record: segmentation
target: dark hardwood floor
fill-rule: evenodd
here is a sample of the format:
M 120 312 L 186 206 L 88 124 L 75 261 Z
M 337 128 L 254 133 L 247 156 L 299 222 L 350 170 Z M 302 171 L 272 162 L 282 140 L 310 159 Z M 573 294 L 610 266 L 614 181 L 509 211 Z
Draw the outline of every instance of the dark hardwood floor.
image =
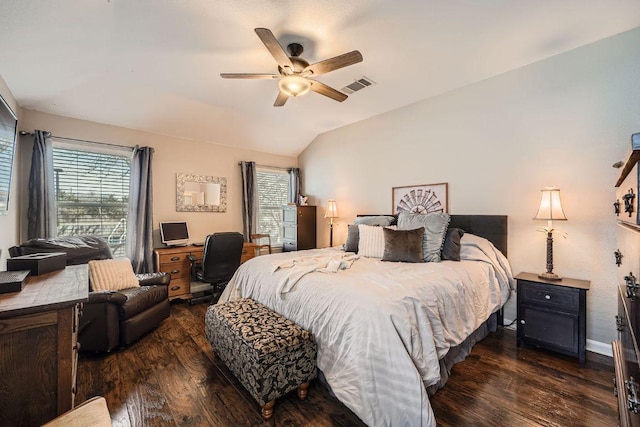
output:
M 268 423 L 261 420 L 259 406 L 214 354 L 204 334 L 204 315 L 207 304 L 191 306 L 185 303 L 172 304 L 171 318 L 166 320 L 155 330 L 128 348 L 105 355 L 80 354 L 76 405 L 95 395 L 106 397 L 114 426 L 251 426 L 256 425 L 299 426 L 363 426 L 361 421 L 316 381 L 312 382 L 307 400 L 299 402 L 295 391 L 277 401 L 274 416 Z M 577 360 L 534 349 L 516 348 L 514 331 L 501 329 L 476 345 L 468 359 L 454 366 L 450 382 L 431 399 L 438 425 L 446 426 L 617 426 L 616 402 L 612 390 L 613 370 L 610 359 L 589 353 L 586 366 L 581 369 Z

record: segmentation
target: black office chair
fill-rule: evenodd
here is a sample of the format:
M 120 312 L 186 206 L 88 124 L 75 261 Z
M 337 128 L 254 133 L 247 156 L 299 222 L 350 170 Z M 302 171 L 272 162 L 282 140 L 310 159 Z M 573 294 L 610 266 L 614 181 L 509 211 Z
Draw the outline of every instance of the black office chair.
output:
M 213 298 L 214 303 L 218 298 L 240 265 L 241 257 L 243 249 L 244 239 L 242 233 L 232 232 L 222 232 L 208 235 L 204 245 L 202 262 L 198 262 L 196 257 L 188 255 L 191 265 L 191 274 L 192 280 L 208 283 L 213 286 L 210 290 L 211 294 L 207 295 L 207 290 L 203 297 L 192 298 L 191 303 L 195 300 L 208 299 Z

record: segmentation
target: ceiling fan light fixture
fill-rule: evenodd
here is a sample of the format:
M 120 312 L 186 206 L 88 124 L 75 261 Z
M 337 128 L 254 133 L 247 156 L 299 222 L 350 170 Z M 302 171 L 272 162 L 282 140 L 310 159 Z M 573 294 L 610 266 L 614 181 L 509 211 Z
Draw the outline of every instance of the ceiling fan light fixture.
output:
M 289 96 L 294 97 L 305 94 L 310 90 L 311 86 L 311 82 L 307 79 L 298 75 L 289 75 L 285 76 L 279 80 L 279 87 L 282 92 Z

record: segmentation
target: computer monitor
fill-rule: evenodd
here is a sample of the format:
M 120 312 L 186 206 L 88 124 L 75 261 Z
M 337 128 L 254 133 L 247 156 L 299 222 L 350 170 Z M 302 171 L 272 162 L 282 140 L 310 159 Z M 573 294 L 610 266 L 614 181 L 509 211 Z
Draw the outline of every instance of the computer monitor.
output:
M 160 222 L 160 231 L 162 243 L 169 246 L 176 246 L 187 245 L 189 238 L 189 233 L 187 223 L 186 221 L 173 221 L 171 222 Z

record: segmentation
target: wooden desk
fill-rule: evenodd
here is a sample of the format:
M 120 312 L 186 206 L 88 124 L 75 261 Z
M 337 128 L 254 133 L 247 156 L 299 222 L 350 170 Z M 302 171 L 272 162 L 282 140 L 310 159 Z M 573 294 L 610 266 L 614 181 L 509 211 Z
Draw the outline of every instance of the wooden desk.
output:
M 204 246 L 198 246 L 188 245 L 187 246 L 160 248 L 154 249 L 155 268 L 157 272 L 168 272 L 171 276 L 171 281 L 169 287 L 169 300 L 178 299 L 191 299 L 191 295 L 190 284 L 191 280 L 190 273 L 190 262 L 186 256 L 191 255 L 202 261 Z M 243 251 L 241 259 L 241 264 L 252 258 L 256 255 L 256 249 L 257 245 L 253 243 L 245 242 L 243 246 Z
M 22 291 L 0 295 L 0 397 L 0 420 L 3 425 L 40 425 L 73 408 L 76 389 L 78 320 L 80 315 L 80 304 L 88 300 L 88 273 L 86 265 L 70 266 L 63 270 L 28 278 Z

